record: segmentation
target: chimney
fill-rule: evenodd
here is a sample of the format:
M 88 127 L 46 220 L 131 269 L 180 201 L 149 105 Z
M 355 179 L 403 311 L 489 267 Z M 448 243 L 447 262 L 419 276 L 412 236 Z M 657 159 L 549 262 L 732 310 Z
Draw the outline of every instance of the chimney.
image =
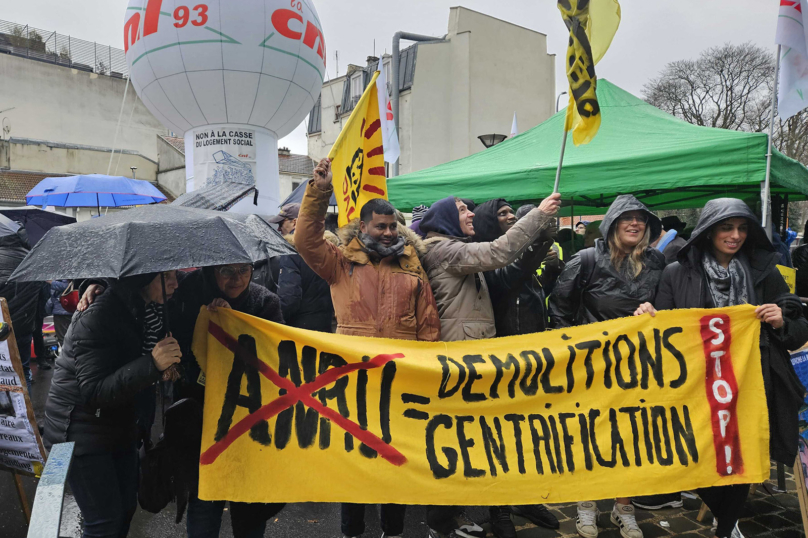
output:
M 287 147 L 281 147 L 283 148 L 279 148 L 278 151 L 279 156 L 287 156 L 291 155 L 290 149 Z
M 370 67 L 372 63 L 373 65 L 374 63 L 378 64 L 379 60 L 379 58 L 374 56 L 368 56 L 366 62 L 367 60 L 367 66 Z

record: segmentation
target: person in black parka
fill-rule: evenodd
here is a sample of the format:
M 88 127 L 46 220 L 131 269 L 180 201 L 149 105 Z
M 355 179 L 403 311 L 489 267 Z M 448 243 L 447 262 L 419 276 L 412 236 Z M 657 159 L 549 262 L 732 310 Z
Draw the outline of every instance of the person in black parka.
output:
M 552 247 L 553 239 L 530 246 L 519 260 L 508 266 L 484 273 L 494 309 L 497 337 L 534 333 L 544 331 L 549 325 L 546 306 L 546 287 L 552 284 L 563 266 Z M 473 221 L 475 232 L 473 242 L 492 242 L 501 236 L 516 223 L 517 219 L 510 205 L 503 199 L 495 199 L 481 204 L 477 207 Z M 536 274 L 537 270 L 547 258 L 547 267 L 540 277 Z
M 278 292 L 285 322 L 289 326 L 322 332 L 332 332 L 332 321 L 334 317 L 334 311 L 329 284 L 312 270 L 298 253 L 280 257 L 280 266 Z M 333 244 L 337 245 L 339 241 L 336 235 L 326 230 L 324 238 Z M 283 236 L 294 247 L 294 233 Z
M 15 337 L 30 394 L 32 381 L 29 365 L 31 354 L 31 345 L 36 323 L 38 304 L 44 282 L 10 282 L 8 279 L 30 251 L 27 233 L 22 227 L 13 234 L 0 237 L 0 296 L 8 300 L 8 306 Z
M 615 319 L 639 314 L 638 308 L 644 303 L 653 301 L 665 266 L 664 255 L 649 245 L 661 235 L 661 221 L 632 195 L 620 195 L 611 205 L 600 226 L 603 238 L 596 240 L 595 246 L 581 251 L 569 260 L 558 278 L 550 298 L 550 317 L 554 328 L 567 327 Z M 642 538 L 643 534 L 635 519 L 635 512 L 629 498 L 620 498 L 615 501 L 610 520 L 619 527 L 624 538 Z M 594 501 L 578 502 L 577 532 L 584 538 L 595 538 L 598 534 L 597 520 L 599 513 Z
M 746 204 L 737 199 L 723 198 L 707 202 L 689 241 L 678 254 L 678 260 L 665 269 L 653 306 L 658 310 L 685 308 L 713 308 L 745 304 L 758 305 L 757 313 L 762 322 L 760 341 L 761 360 L 769 414 L 771 457 L 781 463 L 792 466 L 797 454 L 798 438 L 798 412 L 802 404 L 805 391 L 791 365 L 789 350 L 800 349 L 808 339 L 808 321 L 803 317 L 800 301 L 790 292 L 777 267 L 781 256 L 766 236 L 756 217 Z M 698 492 L 718 520 L 717 537 L 722 538 L 730 537 L 740 515 L 749 489 L 748 484 L 702 489 Z
M 162 371 L 180 360 L 180 349 L 176 339 L 165 336 L 158 312 L 162 312 L 163 293 L 160 273 L 124 278 L 112 283 L 109 290 L 90 307 L 76 315 L 67 333 L 62 351 L 57 360 L 45 409 L 45 443 L 48 448 L 57 443 L 75 442 L 74 456 L 68 480 L 84 519 L 84 536 L 125 537 L 137 506 L 138 469 L 136 413 L 134 403 L 136 395 L 159 380 Z M 177 286 L 175 272 L 166 273 L 166 292 L 170 295 Z
M 174 384 L 174 401 L 190 398 L 198 402 L 201 410 L 204 404 L 205 387 L 202 371 L 192 351 L 193 335 L 200 309 L 205 306 L 212 310 L 219 308 L 228 308 L 278 323 L 284 323 L 279 297 L 253 281 L 253 267 L 248 264 L 235 264 L 203 268 L 178 274 L 179 285 L 169 305 L 169 316 L 172 334 L 176 337 L 182 354 L 181 367 L 181 376 Z M 182 462 L 190 462 L 194 465 L 190 473 L 182 473 L 191 477 L 188 484 L 180 486 L 188 495 L 187 531 L 189 538 L 206 538 L 219 536 L 225 501 L 202 501 L 197 496 L 199 449 L 201 445 L 201 428 L 189 428 L 180 435 L 194 439 L 184 445 L 195 447 L 194 453 L 180 455 Z M 279 512 L 285 505 L 278 503 L 235 503 L 231 504 L 231 521 L 234 538 L 250 538 L 264 536 L 267 520 Z M 78 307 L 80 311 L 99 297 L 108 295 L 100 280 L 93 286 L 88 286 Z M 201 420 L 187 420 L 193 424 L 201 424 Z M 178 503 L 178 512 L 182 510 Z
M 541 240 L 535 244 L 531 245 L 517 261 L 507 266 L 483 273 L 493 305 L 497 337 L 536 333 L 546 330 L 549 326 L 545 302 L 546 298 L 544 286 L 556 278 L 562 265 L 552 248 L 553 240 Z M 473 222 L 475 232 L 473 242 L 493 242 L 507 232 L 518 221 L 511 205 L 503 199 L 495 199 L 480 204 L 475 210 Z M 556 530 L 560 526 L 557 517 L 542 504 L 490 507 L 489 511 L 493 534 L 498 537 L 516 536 L 516 530 L 510 516 L 511 512 L 524 517 L 539 526 Z M 547 265 L 540 278 L 535 272 L 547 258 Z

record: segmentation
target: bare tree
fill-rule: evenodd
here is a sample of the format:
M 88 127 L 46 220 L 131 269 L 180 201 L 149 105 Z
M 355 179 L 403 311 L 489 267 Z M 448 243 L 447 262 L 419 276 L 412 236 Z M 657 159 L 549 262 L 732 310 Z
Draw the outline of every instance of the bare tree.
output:
M 680 60 L 667 64 L 659 75 L 644 86 L 643 96 L 647 102 L 686 121 L 697 125 L 752 132 L 767 132 L 771 121 L 771 100 L 774 84 L 775 58 L 773 52 L 749 43 L 739 45 L 727 44 L 705 50 L 696 60 Z M 784 154 L 808 166 L 808 111 L 803 111 L 785 121 L 779 119 L 775 120 L 774 145 Z M 789 204 L 789 213 L 792 224 L 804 222 L 804 202 Z
M 753 132 L 766 132 L 769 127 L 775 66 L 775 59 L 772 52 L 750 43 L 739 45 L 728 44 L 708 49 L 695 60 L 679 60 L 666 65 L 659 76 L 653 79 L 644 86 L 643 95 L 647 102 L 688 122 L 698 125 Z M 786 155 L 808 165 L 808 112 L 803 111 L 786 121 L 779 120 L 775 122 L 775 145 Z

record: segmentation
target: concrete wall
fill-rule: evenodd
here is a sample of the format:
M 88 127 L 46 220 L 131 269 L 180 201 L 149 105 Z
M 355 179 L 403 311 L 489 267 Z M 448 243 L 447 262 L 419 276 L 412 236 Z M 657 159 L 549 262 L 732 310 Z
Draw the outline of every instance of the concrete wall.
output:
M 516 112 L 520 132 L 524 132 L 549 118 L 555 111 L 555 56 L 547 54 L 546 35 L 461 7 L 450 9 L 447 42 L 419 43 L 412 89 L 401 93 L 399 104 L 400 173 L 404 174 L 465 157 L 485 149 L 477 137 L 486 134 L 510 134 L 513 116 Z M 322 111 L 322 132 L 310 135 L 308 141 L 309 156 L 316 160 L 326 157 L 348 115 L 334 124 L 334 101 L 340 103 L 345 76 L 323 87 L 321 95 Z
M 127 80 L 104 76 L 0 53 L 0 109 L 16 107 L 2 114 L 11 128 L 10 137 L 25 138 L 108 148 L 112 146 Z M 167 134 L 166 129 L 156 120 L 137 97 L 131 85 L 127 92 L 121 129 L 118 134 L 116 147 L 135 151 L 157 162 L 156 134 Z
M 509 134 L 515 112 L 521 133 L 550 118 L 555 110 L 555 56 L 547 54 L 546 35 L 461 7 L 451 8 L 447 38 L 449 43 L 424 43 L 419 46 L 414 82 L 408 105 L 401 108 L 401 131 L 402 146 L 401 174 L 412 172 L 471 155 L 485 149 L 477 137 L 484 134 Z
M 0 161 L 0 167 L 6 167 L 13 170 L 35 171 L 48 173 L 81 174 L 99 173 L 106 174 L 109 166 L 111 152 L 102 148 L 91 148 L 26 140 L 22 142 L 12 138 L 8 143 L 8 163 Z M 110 175 L 131 176 L 130 166 L 137 166 L 136 178 L 155 181 L 157 172 L 157 163 L 137 154 L 115 152 Z
M 308 156 L 318 162 L 327 156 L 349 115 L 341 116 L 335 123 L 335 106 L 340 105 L 342 98 L 346 76 L 342 76 L 324 84 L 321 93 L 321 132 L 308 136 Z
M 161 137 L 157 137 L 158 159 L 158 163 L 157 182 L 176 197 L 178 197 L 186 192 L 186 182 L 185 155 Z

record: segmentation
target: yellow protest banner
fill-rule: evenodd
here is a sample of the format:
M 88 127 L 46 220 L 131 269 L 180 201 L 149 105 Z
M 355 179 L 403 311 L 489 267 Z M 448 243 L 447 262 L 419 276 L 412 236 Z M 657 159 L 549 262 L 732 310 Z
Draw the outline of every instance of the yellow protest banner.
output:
M 333 178 L 332 183 L 338 208 L 339 226 L 344 226 L 354 218 L 358 218 L 362 207 L 368 201 L 375 198 L 387 198 L 386 174 L 383 141 L 376 83 L 380 72 L 376 71 L 335 142 L 328 156 L 332 161 Z
M 671 311 L 537 334 L 467 342 L 431 343 L 365 338 L 311 332 L 278 325 L 225 309 L 213 314 L 203 309 L 196 328 L 194 350 L 207 375 L 199 491 L 200 499 L 251 502 L 324 502 L 491 505 L 562 502 L 681 491 L 707 486 L 762 482 L 769 476 L 768 419 L 759 354 L 760 325 L 750 305 L 725 309 Z
M 796 269 L 781 265 L 777 264 L 777 268 L 783 277 L 789 289 L 792 294 L 796 293 L 796 277 L 797 271 Z

